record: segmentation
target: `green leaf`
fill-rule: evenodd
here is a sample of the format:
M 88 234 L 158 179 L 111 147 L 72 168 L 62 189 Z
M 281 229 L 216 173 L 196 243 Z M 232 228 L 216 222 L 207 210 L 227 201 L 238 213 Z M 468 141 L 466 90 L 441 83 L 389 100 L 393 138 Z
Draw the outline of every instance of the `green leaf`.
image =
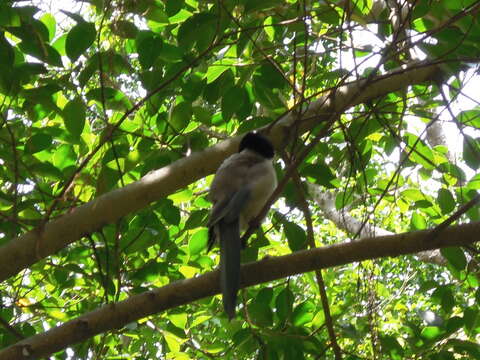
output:
M 337 193 L 336 197 L 335 198 L 335 206 L 337 210 L 340 210 L 346 207 L 353 202 L 354 198 L 354 195 L 353 190 L 346 189 Z
M 261 1 L 253 0 L 247 0 L 245 6 L 245 12 L 249 13 L 247 12 L 257 11 L 269 9 L 278 5 L 278 0 L 265 0 Z
M 182 339 L 178 336 L 171 332 L 163 330 L 162 332 L 163 338 L 168 347 L 170 351 L 170 353 L 178 353 L 182 344 L 185 340 Z
M 191 103 L 181 102 L 175 106 L 171 112 L 169 122 L 176 132 L 180 132 L 188 125 L 192 118 L 193 111 L 192 110 Z
M 122 237 L 122 251 L 128 254 L 134 254 L 147 249 L 158 244 L 163 245 L 168 239 L 168 232 L 166 228 L 160 223 L 155 227 L 155 233 L 152 231 L 145 231 L 133 234 L 133 238 L 131 237 Z M 138 231 L 140 230 L 134 229 Z
M 285 288 L 278 294 L 275 300 L 276 314 L 279 317 L 280 321 L 284 322 L 291 316 L 293 308 L 294 296 L 290 289 Z
M 255 73 L 255 81 L 261 83 L 265 87 L 271 89 L 282 89 L 289 84 L 282 73 L 282 69 L 276 67 L 270 63 L 265 63 L 257 69 Z
M 67 35 L 68 34 L 62 34 L 61 36 L 56 39 L 52 45 L 52 46 L 61 56 L 65 56 L 66 55 L 65 46 Z
M 313 320 L 314 314 L 315 309 L 316 311 L 316 306 L 312 303 L 309 301 L 305 301 L 297 306 L 294 310 L 292 317 L 293 324 L 296 326 L 301 326 Z
M 61 180 L 64 178 L 64 174 L 57 168 L 49 162 L 48 161 L 44 161 L 44 162 L 37 163 L 31 166 L 30 169 L 36 176 L 40 176 L 54 180 Z
M 132 278 L 136 280 L 143 281 L 153 282 L 154 281 L 159 277 L 159 274 L 163 272 L 163 265 L 155 261 L 151 261 L 137 271 L 133 273 Z
M 179 43 L 180 47 L 186 51 L 191 51 L 197 40 L 204 35 L 200 28 L 200 23 L 199 19 L 198 14 L 196 14 L 185 21 L 180 25 L 177 38 Z
M 200 52 L 204 51 L 210 47 L 214 41 L 216 36 L 220 36 L 223 29 L 222 27 L 217 27 L 219 21 L 217 16 L 219 15 L 211 13 L 205 13 L 197 14 L 197 27 L 195 33 L 202 35 L 197 37 L 195 43 L 195 47 L 196 51 Z
M 227 70 L 231 68 L 231 64 L 233 64 L 233 60 L 225 59 L 221 61 L 218 61 L 209 66 L 209 67 L 205 75 L 205 77 L 207 80 L 207 84 L 209 84 L 215 81 L 221 75 Z
M 103 104 L 103 100 L 105 100 L 105 104 L 107 108 L 117 110 L 124 110 L 129 109 L 132 105 L 129 99 L 120 91 L 116 89 L 108 87 L 102 88 L 96 88 L 89 91 L 86 95 L 88 100 L 93 100 L 97 102 L 102 106 Z
M 236 112 L 241 108 L 243 104 L 244 94 L 244 90 L 238 86 L 233 86 L 223 95 L 222 100 L 222 115 L 225 122 L 228 122 L 235 112 Z
M 206 108 L 198 106 L 194 106 L 193 109 L 193 113 L 195 117 L 196 120 L 206 125 L 210 125 L 211 115 L 211 114 Z
M 271 123 L 272 119 L 268 117 L 258 116 L 259 117 L 254 117 L 242 122 L 238 130 L 238 133 L 246 133 L 267 125 Z
M 260 290 L 252 300 L 248 307 L 251 318 L 257 325 L 262 326 L 271 326 L 273 322 L 273 313 L 270 305 L 273 295 L 273 289 L 269 287 Z
M 168 15 L 158 6 L 154 4 L 152 4 L 144 14 L 145 18 L 160 23 L 165 23 L 165 24 L 169 23 Z
M 465 329 L 470 333 L 475 330 L 476 327 L 480 327 L 480 312 L 478 308 L 473 306 L 465 309 L 464 310 L 464 314 L 463 318 L 465 323 Z
M 478 129 L 480 129 L 480 109 L 474 109 L 472 110 L 468 110 L 460 112 L 460 113 L 457 117 L 458 120 L 465 125 L 474 127 Z
M 64 322 L 69 319 L 66 313 L 65 312 L 58 309 L 51 309 L 47 308 L 47 312 L 49 316 L 58 321 L 60 321 Z
M 75 165 L 77 159 L 77 155 L 71 145 L 63 144 L 56 149 L 53 155 L 53 162 L 54 166 L 62 170 L 67 167 Z
M 63 117 L 65 126 L 70 133 L 75 137 L 73 138 L 79 139 L 82 132 L 84 128 L 86 115 L 86 108 L 83 102 L 80 98 L 76 98 L 67 103 L 63 110 Z
M 168 16 L 170 17 L 176 14 L 183 8 L 184 4 L 184 0 L 167 0 L 166 3 L 165 9 Z
M 441 336 L 443 332 L 439 327 L 433 326 L 428 326 L 424 328 L 423 328 L 421 332 L 421 336 L 426 339 L 430 341 L 434 341 L 437 338 Z
M 451 288 L 447 286 L 440 286 L 436 288 L 436 289 L 432 294 L 432 298 L 435 302 L 436 303 L 440 304 L 443 310 L 446 314 L 449 314 L 455 304 L 455 299 L 452 292 Z
M 328 24 L 333 25 L 338 25 L 341 19 L 341 17 L 339 13 L 337 8 L 326 5 L 321 5 L 316 9 L 318 16 L 319 20 Z
M 258 77 L 254 77 L 253 84 L 253 91 L 255 99 L 261 104 L 270 109 L 274 110 L 283 109 L 284 105 L 278 94 L 277 89 L 273 89 L 265 83 Z
M 9 67 L 13 65 L 14 61 L 15 54 L 12 45 L 7 41 L 3 35 L 1 35 L 0 38 L 0 65 L 7 67 L 8 66 Z
M 477 174 L 471 179 L 470 180 L 466 186 L 468 189 L 475 190 L 479 190 L 480 188 L 480 174 Z
M 160 209 L 161 213 L 163 217 L 169 224 L 174 225 L 178 225 L 180 222 L 180 213 L 179 208 L 173 205 L 173 201 L 169 199 L 162 199 L 160 203 L 161 208 Z
M 442 188 L 441 188 L 438 193 L 437 200 L 443 214 L 447 214 L 454 210 L 456 204 L 452 194 L 451 193 L 448 189 Z
M 305 249 L 307 245 L 306 242 L 307 242 L 305 230 L 304 230 L 298 225 L 294 223 L 290 222 L 286 222 L 284 225 L 284 229 L 288 242 L 289 247 L 293 252 Z
M 270 42 L 274 40 L 275 32 L 274 27 L 270 25 L 274 24 L 273 23 L 273 18 L 270 16 L 266 18 L 263 23 L 264 27 L 264 30 Z
M 418 230 L 422 230 L 427 228 L 427 224 L 425 218 L 425 216 L 418 213 L 419 212 L 414 212 L 412 215 L 411 221 L 411 225 L 413 228 L 414 229 Z
M 459 270 L 464 270 L 467 264 L 467 261 L 465 255 L 463 251 L 460 247 L 448 247 L 440 249 L 441 253 L 455 269 Z
M 208 230 L 206 229 L 201 229 L 191 236 L 188 244 L 189 250 L 191 256 L 197 255 L 206 248 L 208 237 Z
M 188 318 L 187 313 L 184 312 L 180 313 L 168 314 L 168 316 L 167 316 L 172 323 L 177 327 L 181 329 L 185 329 L 187 324 L 187 320 Z
M 111 190 L 115 187 L 119 178 L 119 171 L 116 169 L 112 169 L 107 166 L 103 166 L 101 169 L 99 174 L 97 178 L 96 187 L 97 194 L 102 194 Z
M 181 9 L 179 12 L 169 18 L 168 20 L 170 24 L 174 24 L 183 22 L 189 18 L 193 14 L 185 9 Z
M 21 24 L 21 20 L 17 9 L 13 8 L 9 3 L 8 5 L 6 1 L 4 4 L 0 4 L 0 25 L 3 26 L 19 27 Z
M 455 316 L 447 320 L 446 328 L 449 333 L 452 333 L 458 331 L 464 324 L 464 319 L 460 317 L 456 316 Z
M 65 47 L 66 53 L 72 62 L 75 62 L 93 43 L 95 41 L 96 33 L 95 25 L 93 23 L 85 22 L 80 22 L 71 29 L 68 33 L 66 40 Z
M 427 169 L 431 170 L 435 168 L 435 163 L 434 156 L 432 151 L 429 147 L 425 145 L 423 141 L 415 135 L 411 133 L 408 133 L 404 136 L 406 137 L 406 141 L 410 149 L 412 149 L 410 156 L 410 160 L 411 160 L 421 165 Z
M 159 58 L 166 62 L 173 63 L 177 62 L 182 60 L 183 54 L 179 47 L 173 45 L 168 43 L 163 43 L 162 48 L 162 50 L 159 55 Z
M 259 326 L 266 327 L 271 326 L 273 322 L 273 314 L 270 306 L 266 303 L 258 300 L 259 299 L 254 299 L 251 304 L 248 305 L 248 309 L 249 315 L 251 319 L 255 324 Z
M 119 20 L 117 21 L 111 25 L 112 32 L 120 37 L 133 39 L 135 38 L 138 32 L 138 29 L 134 23 L 129 21 L 123 20 Z
M 430 8 L 428 0 L 420 0 L 412 10 L 412 19 L 415 19 L 423 17 L 429 12 Z
M 51 135 L 43 133 L 37 133 L 30 137 L 27 141 L 25 145 L 25 152 L 31 154 L 36 153 L 46 149 L 50 147 L 52 143 L 53 139 Z
M 300 170 L 301 175 L 311 178 L 316 184 L 322 185 L 328 188 L 334 188 L 334 181 L 336 178 L 329 166 L 319 159 L 315 164 L 308 164 L 302 167 Z
M 200 209 L 202 210 L 196 210 L 192 212 L 191 213 L 185 224 L 185 228 L 186 230 L 190 229 L 194 229 L 200 226 L 205 223 L 205 219 L 206 219 L 208 215 L 208 211 L 204 209 Z
M 48 13 L 45 13 L 40 19 L 41 22 L 47 27 L 49 36 L 48 37 L 48 41 L 52 41 L 55 36 L 56 30 L 56 22 L 55 18 L 52 14 Z
M 480 347 L 478 343 L 477 343 L 455 339 L 451 339 L 448 343 L 449 346 L 453 346 L 456 353 L 460 354 L 464 354 L 466 352 L 469 356 L 468 360 L 469 359 L 475 359 L 479 360 L 480 358 Z
M 475 139 L 465 134 L 464 133 L 463 150 L 463 157 L 468 166 L 474 170 L 478 169 L 480 165 L 480 143 L 478 139 Z
M 158 57 L 162 52 L 163 44 L 161 37 L 154 33 L 149 31 L 140 31 L 136 37 L 135 43 L 139 58 L 139 61 L 143 68 L 146 69 L 150 68 L 155 62 Z
M 388 354 L 390 359 L 396 360 L 400 360 L 404 359 L 404 351 L 402 347 L 396 338 L 392 336 L 382 336 L 380 337 L 381 347 L 382 353 L 387 354 Z
M 22 51 L 34 57 L 51 65 L 55 66 L 62 67 L 63 65 L 60 54 L 53 47 L 48 44 L 44 43 L 39 43 L 33 39 L 28 39 L 21 42 L 19 46 Z

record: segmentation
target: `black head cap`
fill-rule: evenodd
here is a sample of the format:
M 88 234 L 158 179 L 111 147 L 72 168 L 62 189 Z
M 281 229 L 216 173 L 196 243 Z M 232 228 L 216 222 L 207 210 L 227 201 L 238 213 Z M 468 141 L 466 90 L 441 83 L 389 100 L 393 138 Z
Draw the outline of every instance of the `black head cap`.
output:
M 274 154 L 274 149 L 272 143 L 265 137 L 256 133 L 248 132 L 242 139 L 239 146 L 239 152 L 245 149 L 249 149 L 256 152 L 264 157 L 269 159 L 273 158 Z

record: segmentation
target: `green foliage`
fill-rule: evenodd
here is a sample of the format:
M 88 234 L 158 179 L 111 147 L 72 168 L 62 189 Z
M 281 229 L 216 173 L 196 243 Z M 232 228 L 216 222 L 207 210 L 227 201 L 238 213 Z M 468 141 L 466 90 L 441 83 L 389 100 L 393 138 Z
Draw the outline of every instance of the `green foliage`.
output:
M 250 261 L 308 249 L 307 230 L 311 225 L 317 247 L 357 239 L 360 229 L 348 221 L 397 233 L 434 228 L 475 197 L 480 187 L 480 113 L 478 94 L 466 87 L 480 55 L 480 30 L 477 0 L 401 1 L 407 14 L 400 22 L 393 6 L 384 6 L 382 1 L 361 0 L 356 2 L 277 0 L 234 0 L 94 1 L 72 3 L 68 11 L 51 2 L 2 1 L 0 7 L 0 246 L 29 231 L 41 231 L 46 224 L 88 202 L 141 179 L 146 174 L 220 142 L 224 138 L 278 123 L 287 113 L 298 122 L 281 130 L 288 141 L 279 145 L 276 165 L 281 179 L 290 166 L 297 166 L 261 230 L 254 235 L 241 258 Z M 55 354 L 54 358 L 124 358 L 335 359 L 327 326 L 332 326 L 344 359 L 480 359 L 480 287 L 478 246 L 469 248 L 444 248 L 433 265 L 414 256 L 353 263 L 322 271 L 330 312 L 324 309 L 319 292 L 320 284 L 314 274 L 304 274 L 241 290 L 237 317 L 228 322 L 218 295 L 134 321 L 121 329 L 111 330 Z M 0 337 L 2 348 L 115 301 L 217 269 L 218 252 L 206 253 L 209 202 L 206 195 L 212 177 L 206 177 L 160 200 L 152 196 L 150 205 L 86 236 L 1 283 Z M 369 94 L 374 78 L 393 68 L 401 78 L 406 64 L 412 67 L 412 47 L 423 52 L 425 64 L 439 64 L 433 81 L 420 82 L 411 74 L 410 86 L 387 93 Z M 362 104 L 340 106 L 335 101 L 345 92 L 342 86 L 363 79 L 355 98 L 367 96 Z M 451 122 L 446 134 L 455 133 L 446 143 L 432 140 L 431 130 L 441 122 Z M 480 220 L 478 204 L 454 219 L 459 223 Z M 321 111 L 306 111 L 322 102 Z

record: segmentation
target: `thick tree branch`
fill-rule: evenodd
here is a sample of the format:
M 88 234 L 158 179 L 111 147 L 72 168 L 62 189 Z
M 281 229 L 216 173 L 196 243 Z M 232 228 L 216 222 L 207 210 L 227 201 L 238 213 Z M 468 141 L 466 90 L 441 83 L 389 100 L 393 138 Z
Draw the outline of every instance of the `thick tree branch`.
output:
M 59 218 L 48 222 L 43 226 L 10 241 L 0 248 L 0 258 L 4 259 L 0 264 L 0 281 L 4 280 L 44 258 L 60 250 L 85 235 L 98 230 L 106 224 L 114 223 L 122 217 L 145 207 L 149 204 L 178 190 L 214 172 L 224 158 L 234 152 L 238 145 L 239 137 L 235 137 L 182 159 L 149 174 L 136 182 L 105 194 L 92 201 L 81 206 Z M 296 125 L 298 130 L 297 134 L 301 134 L 324 121 L 348 106 L 352 106 L 413 84 L 421 83 L 434 78 L 440 70 L 437 64 L 416 63 L 408 68 L 397 70 L 369 80 L 362 80 L 350 83 L 328 92 L 311 102 L 301 118 L 295 112 L 290 112 L 282 118 L 270 129 L 269 136 L 277 147 L 283 146 L 288 142 L 292 126 Z
M 20 360 L 44 357 L 103 332 L 123 327 L 127 324 L 150 315 L 189 303 L 219 293 L 218 271 L 214 271 L 198 277 L 175 282 L 158 289 L 133 296 L 126 300 L 113 304 L 109 304 L 43 333 L 32 336 L 0 351 L 0 360 L 15 359 Z M 375 258 L 399 256 L 437 248 L 452 246 L 465 246 L 479 241 L 480 221 L 468 224 L 448 227 L 431 238 L 432 231 L 422 231 L 370 238 L 360 241 L 339 244 L 297 252 L 284 256 L 266 258 L 260 261 L 243 265 L 241 269 L 241 287 L 247 287 L 318 269 L 322 269 Z
M 335 206 L 335 196 L 333 193 L 324 191 L 319 185 L 307 182 L 308 189 L 311 197 L 320 208 L 325 217 L 334 223 L 339 228 L 352 235 L 358 234 L 360 239 L 376 236 L 392 235 L 393 233 L 368 223 L 359 220 L 348 214 L 347 210 L 337 210 Z
M 358 234 L 361 241 L 362 240 L 367 237 L 391 235 L 394 233 L 369 223 L 361 221 L 348 214 L 348 211 L 337 210 L 335 206 L 335 195 L 331 193 L 322 191 L 321 187 L 315 184 L 307 183 L 310 194 L 312 198 L 320 208 L 325 217 L 334 223 L 339 228 L 352 235 Z M 419 260 L 426 262 L 444 266 L 446 265 L 446 259 L 443 257 L 438 249 L 436 249 L 429 251 L 421 252 L 416 255 Z

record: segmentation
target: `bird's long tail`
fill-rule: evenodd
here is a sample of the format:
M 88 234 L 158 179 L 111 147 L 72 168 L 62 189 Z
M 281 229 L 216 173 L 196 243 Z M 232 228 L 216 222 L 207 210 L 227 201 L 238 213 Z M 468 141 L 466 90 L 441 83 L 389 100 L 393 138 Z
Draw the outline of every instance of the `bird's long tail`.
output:
M 235 316 L 236 299 L 240 281 L 240 259 L 241 245 L 239 229 L 239 220 L 237 218 L 229 222 L 222 220 L 218 223 L 220 238 L 220 286 L 222 294 L 224 309 L 230 320 Z

